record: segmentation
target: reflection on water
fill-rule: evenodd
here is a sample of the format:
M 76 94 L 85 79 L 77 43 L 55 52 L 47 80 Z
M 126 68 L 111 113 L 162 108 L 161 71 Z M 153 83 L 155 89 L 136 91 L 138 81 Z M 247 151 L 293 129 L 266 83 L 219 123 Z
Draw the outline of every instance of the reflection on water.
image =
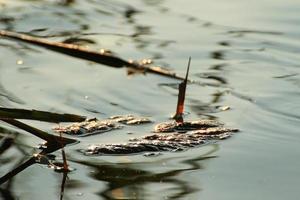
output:
M 64 196 L 65 185 L 66 183 L 68 172 L 64 172 L 61 174 L 63 174 L 61 186 L 60 195 L 60 200 L 62 200 Z
M 11 165 L 11 163 L 14 163 L 13 167 L 17 167 L 18 166 L 26 160 L 26 152 L 23 148 L 21 144 L 21 146 L 15 144 L 16 140 L 18 140 L 18 135 L 19 137 L 20 133 L 1 127 L 0 128 L 0 159 L 1 167 L 8 165 Z M 13 178 L 8 180 L 5 185 L 1 185 L 4 186 L 0 188 L 0 195 L 3 199 L 12 200 L 16 199 L 13 193 L 13 188 L 14 180 Z M 11 148 L 16 148 L 23 155 L 19 158 L 17 158 L 12 156 L 3 158 L 3 155 Z
M 214 51 L 212 52 L 211 53 L 211 58 L 219 60 L 224 60 L 225 58 L 224 59 L 225 55 L 224 57 L 224 52 L 220 51 Z
M 210 155 L 218 150 L 218 145 L 209 145 L 213 148 L 209 152 L 191 159 L 184 159 L 179 162 L 189 166 L 182 169 L 175 169 L 164 172 L 154 172 L 143 169 L 143 165 L 155 167 L 155 164 L 146 162 L 145 164 L 141 163 L 125 164 L 108 164 L 104 163 L 101 165 L 86 161 L 79 161 L 71 160 L 73 161 L 89 167 L 94 171 L 91 176 L 94 179 L 103 182 L 107 182 L 106 189 L 97 193 L 106 199 L 140 199 L 145 197 L 153 189 L 147 188 L 151 183 L 155 187 L 159 187 L 159 185 L 172 185 L 170 189 L 162 194 L 155 194 L 155 198 L 159 198 L 175 199 L 182 198 L 196 191 L 200 190 L 200 188 L 195 188 L 193 184 L 176 177 L 186 172 L 203 169 L 200 162 L 216 157 Z M 159 162 L 168 162 L 167 160 Z M 177 190 L 173 191 L 174 187 Z

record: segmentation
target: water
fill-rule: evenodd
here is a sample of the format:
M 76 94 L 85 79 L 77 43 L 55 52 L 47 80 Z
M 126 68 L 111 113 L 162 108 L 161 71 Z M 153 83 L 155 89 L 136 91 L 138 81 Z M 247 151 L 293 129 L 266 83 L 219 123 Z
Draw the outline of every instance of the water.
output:
M 42 1 L 0 0 L 0 28 L 29 33 L 55 41 L 63 41 L 72 37 L 83 39 L 82 44 L 95 50 L 107 47 L 125 59 L 152 58 L 156 64 L 165 66 L 183 75 L 188 58 L 192 56 L 191 78 L 211 86 L 189 85 L 187 90 L 186 111 L 189 119 L 206 116 L 217 119 L 242 130 L 230 139 L 180 153 L 164 153 L 158 157 L 130 156 L 102 156 L 86 157 L 77 151 L 93 143 L 120 142 L 149 132 L 152 127 L 132 128 L 132 135 L 119 131 L 83 138 L 81 143 L 65 148 L 70 165 L 77 170 L 70 173 L 65 188 L 64 199 L 273 199 L 297 199 L 300 195 L 298 188 L 300 172 L 299 148 L 300 94 L 300 62 L 299 19 L 300 3 L 296 1 L 223 1 L 136 0 L 132 1 L 102 1 L 98 0 L 72 1 L 46 0 Z M 125 69 L 116 69 L 84 61 L 21 43 L 0 39 L 0 106 L 45 110 L 70 113 L 102 118 L 117 114 L 133 114 L 151 117 L 155 122 L 165 121 L 175 110 L 177 90 L 173 87 L 178 81 L 150 74 L 127 77 Z M 2 199 L 59 199 L 62 174 L 56 173 L 42 165 L 33 165 L 22 172 L 1 187 Z M 0 157 L 0 173 L 4 174 L 30 156 L 41 140 L 1 122 L 2 132 L 12 131 L 16 138 L 15 144 Z M 54 124 L 26 121 L 28 123 L 49 132 Z M 231 106 L 230 111 L 218 112 L 217 106 Z M 55 155 L 62 156 L 58 150 Z

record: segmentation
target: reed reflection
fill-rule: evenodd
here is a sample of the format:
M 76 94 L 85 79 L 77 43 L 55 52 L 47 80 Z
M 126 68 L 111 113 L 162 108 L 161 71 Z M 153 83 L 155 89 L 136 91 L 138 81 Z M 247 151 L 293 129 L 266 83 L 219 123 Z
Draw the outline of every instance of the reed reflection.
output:
M 107 183 L 104 190 L 99 191 L 98 195 L 105 199 L 117 199 L 121 198 L 130 199 L 142 199 L 149 191 L 152 187 L 148 188 L 147 185 L 151 184 L 158 185 L 155 187 L 160 187 L 160 184 L 167 185 L 172 185 L 172 189 L 168 190 L 170 193 L 165 195 L 171 199 L 176 199 L 183 198 L 192 193 L 199 190 L 199 187 L 195 188 L 191 182 L 181 180 L 179 176 L 184 172 L 205 169 L 200 163 L 216 157 L 211 155 L 217 151 L 218 151 L 219 147 L 217 144 L 209 145 L 213 148 L 206 153 L 191 159 L 184 159 L 179 161 L 179 163 L 188 165 L 188 167 L 178 169 L 174 169 L 164 172 L 157 172 L 150 170 L 145 170 L 145 165 L 148 169 L 152 167 L 157 168 L 158 163 L 147 163 L 117 164 L 107 164 L 109 163 L 98 164 L 88 161 L 79 161 L 75 159 L 71 159 L 72 161 L 92 168 L 94 172 L 90 176 L 94 179 Z M 160 162 L 167 162 L 173 159 L 170 158 L 163 161 L 157 161 Z

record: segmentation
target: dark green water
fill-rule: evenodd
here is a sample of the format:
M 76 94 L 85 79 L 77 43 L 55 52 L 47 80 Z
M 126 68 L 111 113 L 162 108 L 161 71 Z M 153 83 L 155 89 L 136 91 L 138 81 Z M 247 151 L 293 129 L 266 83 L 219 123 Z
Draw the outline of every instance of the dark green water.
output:
M 84 39 L 83 44 L 94 50 L 106 48 L 116 52 L 120 57 L 136 60 L 150 57 L 156 64 L 166 66 L 183 76 L 188 57 L 192 55 L 191 79 L 211 84 L 211 86 L 188 85 L 186 104 L 187 118 L 192 119 L 208 115 L 242 131 L 231 138 L 217 143 L 179 153 L 164 153 L 158 157 L 130 156 L 84 156 L 78 150 L 95 143 L 122 142 L 131 137 L 137 137 L 151 130 L 151 125 L 131 129 L 132 136 L 121 130 L 105 134 L 82 138 L 80 143 L 66 148 L 69 165 L 77 170 L 70 173 L 66 183 L 64 199 L 243 199 L 298 199 L 300 195 L 299 187 L 300 181 L 300 138 L 299 134 L 300 114 L 300 22 L 299 17 L 300 3 L 294 0 L 280 1 L 267 0 L 259 1 L 218 1 L 140 0 L 124 1 L 88 0 L 84 1 L 74 0 L 64 4 L 57 0 L 0 0 L 0 29 L 30 33 L 56 42 L 72 38 Z M 177 90 L 173 87 L 178 81 L 150 74 L 127 77 L 125 69 L 115 69 L 58 54 L 36 47 L 0 38 L 0 106 L 54 111 L 103 118 L 117 114 L 133 114 L 151 117 L 155 122 L 166 121 L 175 110 Z M 0 199 L 59 199 L 62 174 L 56 173 L 42 165 L 33 165 L 0 187 Z M 41 140 L 1 122 L 0 138 L 9 130 L 18 131 L 15 145 L 0 156 L 0 173 L 3 175 L 34 153 L 34 148 Z M 53 124 L 25 121 L 44 130 L 50 131 Z M 218 113 L 215 106 L 231 106 L 230 110 Z M 54 153 L 60 158 L 60 152 Z

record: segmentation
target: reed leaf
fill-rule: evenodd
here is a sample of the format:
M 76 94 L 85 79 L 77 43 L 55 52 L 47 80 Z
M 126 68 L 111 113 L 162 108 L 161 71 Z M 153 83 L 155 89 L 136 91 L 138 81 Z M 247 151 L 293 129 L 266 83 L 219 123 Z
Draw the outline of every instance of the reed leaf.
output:
M 48 112 L 44 111 L 32 110 L 21 109 L 9 108 L 0 107 L 0 119 L 25 119 L 42 121 L 58 123 L 59 122 L 80 122 L 85 120 L 87 118 L 84 116 L 77 115 L 71 114 L 63 114 Z
M 47 141 L 47 145 L 55 146 L 59 149 L 63 146 L 61 145 L 65 146 L 65 145 L 77 142 L 77 140 L 71 139 L 69 138 L 52 135 L 48 133 L 26 124 L 17 120 L 11 119 L 0 119 L 3 121 L 14 126 L 26 131 L 46 141 Z

